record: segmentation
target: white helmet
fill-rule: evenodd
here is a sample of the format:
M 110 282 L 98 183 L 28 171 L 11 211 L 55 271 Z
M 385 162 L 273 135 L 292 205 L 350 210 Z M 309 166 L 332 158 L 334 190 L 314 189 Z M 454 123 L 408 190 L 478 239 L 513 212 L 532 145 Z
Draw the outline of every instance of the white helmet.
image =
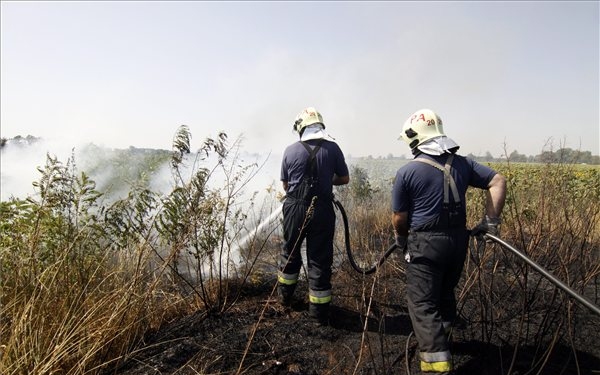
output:
M 443 125 L 441 118 L 430 109 L 421 109 L 410 116 L 403 125 L 402 132 L 399 138 L 405 141 L 412 150 L 428 140 L 443 136 L 444 136 Z
M 292 129 L 301 134 L 301 130 L 310 125 L 318 123 L 322 125 L 324 129 L 325 127 L 322 116 L 314 107 L 307 107 L 297 115 Z

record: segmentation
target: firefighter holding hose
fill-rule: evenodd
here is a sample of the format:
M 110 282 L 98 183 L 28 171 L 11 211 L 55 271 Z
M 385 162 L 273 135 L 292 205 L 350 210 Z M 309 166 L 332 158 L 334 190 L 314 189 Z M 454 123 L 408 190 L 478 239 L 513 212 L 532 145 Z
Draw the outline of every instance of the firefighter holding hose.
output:
M 333 241 L 335 226 L 335 215 L 333 201 L 333 185 L 343 185 L 349 183 L 349 173 L 342 150 L 325 131 L 325 125 L 321 114 L 314 107 L 308 107 L 299 113 L 293 125 L 293 130 L 299 134 L 300 140 L 288 146 L 284 152 L 281 167 L 281 179 L 286 196 L 283 206 L 283 220 L 284 242 L 279 260 L 278 281 L 278 295 L 281 305 L 290 306 L 302 264 L 301 245 L 305 239 L 309 290 L 309 315 L 321 324 L 328 324 L 332 293 L 331 279 L 333 258 Z
M 458 144 L 445 135 L 441 118 L 430 109 L 422 109 L 411 115 L 404 124 L 400 138 L 408 144 L 414 156 L 412 160 L 397 171 L 392 190 L 392 220 L 397 247 L 403 250 L 406 261 L 407 303 L 413 328 L 419 347 L 420 368 L 422 373 L 439 374 L 448 374 L 453 370 L 448 340 L 449 331 L 456 318 L 456 303 L 454 290 L 461 276 L 467 251 L 469 232 L 466 227 L 466 209 L 465 194 L 469 186 L 486 190 L 485 210 L 482 221 L 473 230 L 473 234 L 489 233 L 497 235 L 506 194 L 506 181 L 504 177 L 492 169 L 456 153 L 459 148 Z

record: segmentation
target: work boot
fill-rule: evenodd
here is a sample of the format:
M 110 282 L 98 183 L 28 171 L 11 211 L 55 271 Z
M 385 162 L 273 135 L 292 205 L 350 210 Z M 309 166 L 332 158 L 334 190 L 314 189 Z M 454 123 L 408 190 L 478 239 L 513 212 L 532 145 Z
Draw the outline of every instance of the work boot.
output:
M 309 303 L 309 316 L 317 321 L 321 325 L 327 326 L 329 323 L 330 303 L 321 304 L 317 304 Z
M 280 304 L 286 307 L 287 307 L 291 306 L 293 294 L 295 289 L 295 285 L 279 285 L 278 288 L 278 300 Z

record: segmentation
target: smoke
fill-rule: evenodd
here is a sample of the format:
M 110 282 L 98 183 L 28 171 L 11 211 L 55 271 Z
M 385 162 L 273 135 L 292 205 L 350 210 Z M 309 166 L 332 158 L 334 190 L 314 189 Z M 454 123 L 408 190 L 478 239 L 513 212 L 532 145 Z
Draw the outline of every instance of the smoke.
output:
M 153 149 L 116 149 L 87 144 L 81 144 L 76 147 L 57 142 L 32 137 L 9 139 L 0 150 L 0 183 L 1 201 L 6 201 L 11 198 L 24 199 L 35 196 L 36 192 L 32 184 L 42 176 L 38 169 L 44 167 L 48 156 L 55 158 L 64 165 L 71 160 L 77 174 L 84 172 L 96 183 L 96 190 L 104 194 L 107 201 L 112 201 L 126 197 L 133 186 L 142 184 L 150 190 L 162 196 L 171 192 L 175 185 L 173 173 L 170 163 L 170 151 Z M 236 164 L 230 167 L 232 175 L 241 172 L 242 168 L 246 168 L 245 175 L 250 177 L 239 188 L 237 200 L 241 202 L 259 201 L 274 195 L 277 189 L 281 189 L 279 183 L 279 155 L 240 152 L 232 162 Z M 182 182 L 189 181 L 198 168 L 206 168 L 213 171 L 209 181 L 209 188 L 220 188 L 227 182 L 226 170 L 216 167 L 217 161 L 215 157 L 201 158 L 195 152 L 187 156 L 180 169 Z
M 47 156 L 55 157 L 60 161 L 67 162 L 73 153 L 75 149 L 62 144 L 50 142 L 39 139 L 30 137 L 26 138 L 21 138 L 9 139 L 6 143 L 0 150 L 0 201 L 8 201 L 11 197 L 23 199 L 33 196 L 35 193 L 32 183 L 40 178 L 40 174 L 37 168 L 42 168 L 46 163 Z

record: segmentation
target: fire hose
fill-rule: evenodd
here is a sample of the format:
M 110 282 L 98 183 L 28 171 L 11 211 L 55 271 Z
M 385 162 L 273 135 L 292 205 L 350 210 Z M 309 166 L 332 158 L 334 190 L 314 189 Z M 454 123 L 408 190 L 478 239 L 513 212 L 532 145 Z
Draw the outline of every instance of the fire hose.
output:
M 567 293 L 577 301 L 595 313 L 600 316 L 600 308 L 582 296 L 531 259 L 521 251 L 517 249 L 498 237 L 489 233 L 484 235 L 488 239 L 500 245 L 514 254 L 533 268 L 557 287 Z M 349 261 L 354 270 L 362 274 L 366 275 L 374 273 L 397 248 L 395 243 L 387 249 L 375 265 L 365 269 L 360 267 L 356 262 L 351 250 L 348 219 L 345 210 L 339 201 L 334 200 L 334 204 L 340 212 L 344 224 L 345 246 Z
M 382 256 L 377 263 L 369 268 L 364 269 L 359 266 L 356 262 L 351 250 L 350 241 L 350 237 L 348 219 L 345 211 L 342 205 L 338 200 L 334 199 L 334 204 L 339 211 L 342 217 L 344 228 L 345 246 L 349 261 L 353 269 L 359 273 L 366 275 L 374 273 L 385 261 L 389 256 L 393 253 L 397 246 L 395 244 L 389 247 Z
M 514 254 L 533 268 L 557 287 L 568 294 L 577 301 L 600 316 L 600 308 L 582 296 L 531 259 L 521 251 L 517 249 L 495 235 L 489 234 L 485 234 L 486 239 L 490 240 L 500 245 Z M 341 215 L 344 227 L 345 246 L 348 259 L 353 269 L 360 274 L 367 275 L 374 273 L 398 247 L 394 243 L 384 253 L 375 264 L 368 268 L 361 268 L 357 263 L 351 249 L 348 218 L 344 208 L 338 200 L 334 199 L 333 202 L 335 206 L 339 211 Z M 278 217 L 281 212 L 282 206 L 277 209 L 262 223 L 251 233 L 242 240 L 242 243 L 247 242 L 250 237 L 260 231 L 266 225 Z
M 567 285 L 540 266 L 519 250 L 515 248 L 498 237 L 491 234 L 486 234 L 485 236 L 495 242 L 507 249 L 520 258 L 560 289 L 567 293 L 577 301 L 591 310 L 598 315 L 600 315 L 600 308 L 579 294 Z

